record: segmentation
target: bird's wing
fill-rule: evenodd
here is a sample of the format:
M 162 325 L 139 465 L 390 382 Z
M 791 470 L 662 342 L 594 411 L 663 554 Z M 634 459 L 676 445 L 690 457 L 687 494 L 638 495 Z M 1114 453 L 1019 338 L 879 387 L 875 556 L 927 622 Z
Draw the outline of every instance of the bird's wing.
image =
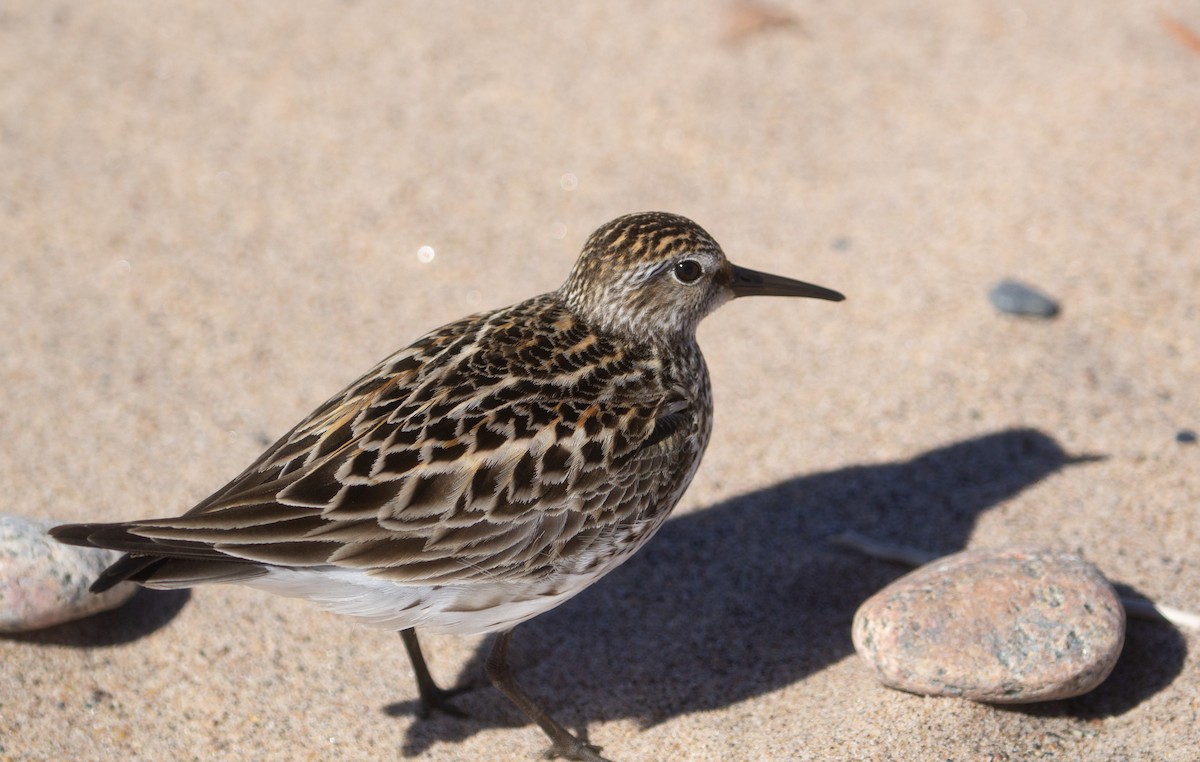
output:
M 653 357 L 636 355 L 586 333 L 565 312 L 556 323 L 560 335 L 549 338 L 516 315 L 500 312 L 447 325 L 390 358 L 326 403 L 270 448 L 250 468 L 183 516 L 64 531 L 61 537 L 128 551 L 129 577 L 145 582 L 147 558 L 172 559 L 191 566 L 214 563 L 214 571 L 227 575 L 229 564 L 348 567 L 407 584 L 434 584 L 546 574 L 585 563 L 603 548 L 619 525 L 634 526 L 656 501 L 674 492 L 689 470 L 674 453 L 699 426 L 684 392 L 662 386 Z

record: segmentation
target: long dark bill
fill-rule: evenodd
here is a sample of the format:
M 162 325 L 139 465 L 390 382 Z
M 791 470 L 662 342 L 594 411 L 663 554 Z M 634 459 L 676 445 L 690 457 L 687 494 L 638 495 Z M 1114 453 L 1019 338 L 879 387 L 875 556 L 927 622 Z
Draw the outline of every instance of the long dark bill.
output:
M 733 265 L 730 287 L 735 297 L 759 295 L 819 298 L 832 301 L 841 301 L 845 299 L 844 295 L 836 291 L 812 284 L 784 277 L 756 271 Z

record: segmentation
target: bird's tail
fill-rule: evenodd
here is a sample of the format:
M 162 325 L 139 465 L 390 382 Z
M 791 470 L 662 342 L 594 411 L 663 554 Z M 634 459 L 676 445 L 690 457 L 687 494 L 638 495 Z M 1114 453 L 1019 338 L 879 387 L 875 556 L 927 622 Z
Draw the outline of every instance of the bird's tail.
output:
M 127 551 L 125 555 L 104 570 L 89 588 L 92 593 L 100 593 L 123 581 L 131 581 L 151 588 L 166 589 L 186 588 L 202 584 L 236 582 L 263 575 L 266 571 L 261 564 L 233 559 L 202 543 L 175 543 L 165 545 L 131 533 L 132 525 L 94 523 L 61 525 L 50 529 L 50 535 L 63 544 Z

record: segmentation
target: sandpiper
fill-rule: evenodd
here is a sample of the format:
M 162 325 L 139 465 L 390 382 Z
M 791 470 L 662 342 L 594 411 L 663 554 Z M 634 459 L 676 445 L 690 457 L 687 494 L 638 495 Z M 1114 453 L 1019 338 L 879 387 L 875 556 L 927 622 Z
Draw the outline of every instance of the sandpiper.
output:
M 237 583 L 314 601 L 326 609 L 399 631 L 414 667 L 422 715 L 433 709 L 459 713 L 426 668 L 415 629 L 460 634 L 498 632 L 485 668 L 491 681 L 550 736 L 552 757 L 601 762 L 599 748 L 565 730 L 517 683 L 506 659 L 514 626 L 565 602 L 630 557 L 662 524 L 687 488 L 711 436 L 712 404 L 709 376 L 694 333 L 701 319 L 731 298 L 752 295 L 798 296 L 840 301 L 845 297 L 829 289 L 731 265 L 716 242 L 693 221 L 668 213 L 640 213 L 620 217 L 592 233 L 563 287 L 506 308 L 470 316 L 435 330 L 381 362 L 298 424 L 228 484 L 178 518 L 57 526 L 51 534 L 62 542 L 126 551 L 91 587 L 99 592 L 127 579 L 152 588 L 180 588 L 209 583 Z

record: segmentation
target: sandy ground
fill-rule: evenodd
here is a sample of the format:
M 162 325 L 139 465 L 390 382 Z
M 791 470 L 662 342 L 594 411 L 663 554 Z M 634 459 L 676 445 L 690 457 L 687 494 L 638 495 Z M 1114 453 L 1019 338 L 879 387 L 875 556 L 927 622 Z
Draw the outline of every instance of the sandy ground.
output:
M 0 511 L 73 520 L 113 520 L 180 513 L 241 469 L 275 436 L 379 358 L 447 320 L 557 287 L 590 230 L 621 213 L 655 208 L 689 215 L 708 229 L 736 262 L 841 289 L 845 304 L 758 299 L 727 305 L 700 330 L 717 394 L 716 431 L 704 465 L 673 519 L 641 555 L 571 603 L 517 630 L 515 660 L 529 689 L 616 760 L 1195 760 L 1200 743 L 1199 635 L 1134 621 L 1114 676 L 1088 697 L 1014 710 L 896 693 L 876 685 L 850 647 L 849 624 L 857 604 L 904 569 L 833 547 L 830 537 L 846 530 L 939 552 L 1019 541 L 1080 551 L 1116 582 L 1171 605 L 1200 610 L 1200 445 L 1177 442 L 1177 432 L 1200 427 L 1200 43 L 1200 3 L 1190 0 L 1029 4 L 880 0 L 858 3 L 776 2 L 791 23 L 754 27 L 724 3 L 385 3 L 130 3 L 5 2 L 0 8 L 0 481 Z M 216 587 L 178 594 L 142 594 L 122 611 L 0 643 L 0 760 L 535 759 L 545 739 L 490 687 L 461 697 L 471 720 L 413 721 L 414 681 L 398 637 L 252 590 Z M 1059 319 L 1033 322 L 994 313 L 986 289 L 1005 275 L 1030 281 L 1062 301 Z M 441 682 L 478 678 L 483 642 L 436 636 L 425 643 Z

